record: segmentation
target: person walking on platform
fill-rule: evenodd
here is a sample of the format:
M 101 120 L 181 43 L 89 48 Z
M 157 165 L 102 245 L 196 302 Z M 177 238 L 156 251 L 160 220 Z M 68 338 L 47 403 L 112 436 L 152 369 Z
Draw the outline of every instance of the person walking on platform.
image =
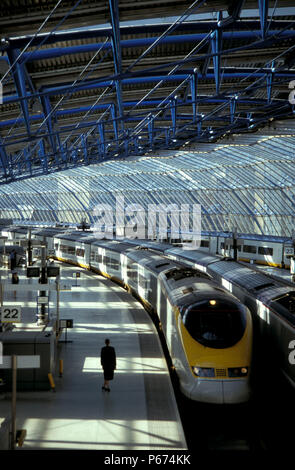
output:
M 102 386 L 102 390 L 110 392 L 109 383 L 110 380 L 113 380 L 114 375 L 114 371 L 116 368 L 116 354 L 115 349 L 111 346 L 110 345 L 110 340 L 106 338 L 105 342 L 105 346 L 101 348 L 101 363 L 104 373 L 104 385 Z
M 19 279 L 18 274 L 17 272 L 13 272 L 12 275 L 12 284 L 19 284 Z M 16 291 L 14 291 L 14 298 L 16 298 Z

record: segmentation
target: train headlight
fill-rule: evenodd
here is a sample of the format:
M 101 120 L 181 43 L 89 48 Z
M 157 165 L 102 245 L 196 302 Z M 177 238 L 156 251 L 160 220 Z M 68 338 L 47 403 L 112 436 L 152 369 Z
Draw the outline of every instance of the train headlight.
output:
M 204 368 L 196 366 L 194 367 L 192 367 L 194 374 L 199 377 L 215 377 L 215 373 L 214 368 Z
M 238 367 L 234 368 L 228 368 L 228 376 L 231 377 L 244 377 L 248 375 L 248 368 L 246 367 Z

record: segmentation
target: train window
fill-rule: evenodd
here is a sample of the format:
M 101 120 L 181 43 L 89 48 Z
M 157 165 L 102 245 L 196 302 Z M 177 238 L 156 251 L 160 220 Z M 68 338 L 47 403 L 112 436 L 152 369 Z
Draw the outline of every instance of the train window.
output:
M 138 283 L 141 288 L 146 290 L 147 288 L 147 280 L 143 275 L 139 274 L 138 275 Z
M 204 247 L 209 247 L 209 240 L 201 240 L 201 245 L 199 246 Z
M 84 257 L 85 251 L 85 250 L 80 248 L 76 248 L 76 255 L 82 257 Z
M 289 311 L 289 313 L 295 314 L 295 292 L 290 292 L 273 300 L 278 303 Z
M 207 347 L 219 349 L 231 347 L 241 339 L 244 333 L 246 324 L 246 317 L 244 307 L 232 302 L 216 298 L 216 302 L 211 304 L 209 299 L 202 300 L 188 307 L 182 312 L 184 325 L 192 337 L 197 341 Z
M 272 256 L 273 254 L 273 248 L 267 247 L 258 247 L 258 254 L 264 255 L 268 255 Z
M 105 260 L 105 265 L 109 268 L 116 270 L 120 269 L 119 268 L 119 261 L 116 259 L 109 256 L 105 256 L 104 262 Z
M 237 245 L 237 250 L 240 251 L 241 251 L 241 245 Z M 230 249 L 233 250 L 234 248 L 233 244 L 232 246 L 231 244 Z
M 244 245 L 243 248 L 243 252 L 250 253 L 255 253 L 256 255 L 256 246 L 250 245 Z
M 135 281 L 137 281 L 137 272 L 136 268 L 128 267 L 128 271 L 127 273 L 128 279 Z
M 68 251 L 67 249 L 68 254 L 73 255 L 75 255 L 75 247 L 71 246 L 68 246 Z

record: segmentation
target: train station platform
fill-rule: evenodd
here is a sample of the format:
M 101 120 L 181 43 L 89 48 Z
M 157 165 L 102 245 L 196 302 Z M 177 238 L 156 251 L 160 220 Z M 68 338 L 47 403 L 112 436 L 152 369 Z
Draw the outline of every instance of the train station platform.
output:
M 63 359 L 63 375 L 59 378 L 57 361 L 57 371 L 54 377 L 55 383 L 55 391 L 18 391 L 16 408 L 17 422 L 17 429 L 27 429 L 27 435 L 22 448 L 17 450 L 126 450 L 187 449 L 187 446 L 167 366 L 156 330 L 148 314 L 135 299 L 121 288 L 107 279 L 72 266 L 61 265 L 61 277 L 68 285 L 72 284 L 71 290 L 65 290 L 60 292 L 60 318 L 73 320 L 73 328 L 67 330 L 67 340 L 65 344 L 65 333 L 61 336 L 57 351 L 58 359 Z M 116 350 L 117 364 L 114 379 L 110 384 L 111 392 L 102 391 L 103 375 L 100 363 L 100 351 L 107 337 Z M 0 417 L 9 419 L 11 394 L 7 392 L 0 402 Z M 82 271 L 79 279 L 73 279 L 73 272 Z M 16 302 L 24 302 L 29 306 L 29 299 L 19 299 L 19 293 Z M 20 280 L 24 275 L 24 271 L 19 270 Z

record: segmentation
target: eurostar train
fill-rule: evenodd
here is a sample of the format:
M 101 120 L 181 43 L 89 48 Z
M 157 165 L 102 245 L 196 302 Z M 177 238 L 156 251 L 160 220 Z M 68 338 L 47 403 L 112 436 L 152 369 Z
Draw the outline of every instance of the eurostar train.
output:
M 198 250 L 185 250 L 180 247 L 174 247 L 148 241 L 140 241 L 130 240 L 129 244 L 139 243 L 142 248 L 147 247 L 172 259 L 208 274 L 221 286 L 231 293 L 250 309 L 254 323 L 255 330 L 265 354 L 265 362 L 275 371 L 277 367 L 295 389 L 295 367 L 290 357 L 295 340 L 295 287 L 292 283 L 251 268 L 228 257 L 217 256 Z
M 237 259 L 240 261 L 276 267 L 281 267 L 290 268 L 290 257 L 294 255 L 294 246 L 293 248 L 292 238 L 266 235 L 250 234 L 237 234 Z M 212 232 L 202 231 L 202 239 L 200 243 L 200 251 L 215 255 L 233 257 L 233 241 L 231 232 Z M 67 231 L 72 232 L 73 228 L 61 226 L 63 227 L 42 227 L 44 228 L 31 227 L 32 233 L 32 238 L 42 239 L 45 235 L 49 240 L 51 240 L 55 233 L 64 233 Z M 2 235 L 7 236 L 12 240 L 17 240 L 24 237 L 28 230 L 28 227 L 6 226 L 1 229 Z M 171 247 L 171 243 L 158 243 L 162 250 Z M 147 243 L 157 244 L 156 242 L 144 241 Z M 132 240 L 136 244 L 138 240 Z
M 151 250 L 140 250 L 138 246 L 123 242 L 102 240 L 98 242 L 90 233 L 75 232 L 67 234 L 57 234 L 54 238 L 55 259 L 93 270 L 120 283 L 138 296 L 144 305 L 150 310 L 157 312 L 172 362 L 178 377 L 181 392 L 192 400 L 211 403 L 242 403 L 248 401 L 251 395 L 250 376 L 252 353 L 252 319 L 249 310 L 233 296 L 217 285 L 209 275 L 183 265 Z
M 293 350 L 291 348 L 295 341 L 295 287 L 265 273 L 255 271 L 252 266 L 247 266 L 233 260 L 228 256 L 232 254 L 231 242 L 229 233 L 202 232 L 201 250 L 185 250 L 166 243 L 162 243 L 145 240 L 126 240 L 129 246 L 146 248 L 209 274 L 221 286 L 229 291 L 250 309 L 255 325 L 255 331 L 259 330 L 258 338 L 266 344 L 266 362 L 271 363 L 274 369 L 278 366 L 295 389 L 295 369 L 292 359 Z M 290 239 L 279 237 L 241 234 L 238 238 L 238 247 L 240 244 L 240 254 L 249 251 L 253 261 L 258 255 L 262 258 L 256 262 L 278 266 L 287 265 L 289 258 L 285 255 L 292 255 L 294 250 Z M 17 238 L 23 236 L 24 228 L 11 226 L 2 228 L 2 235 L 7 235 L 17 243 Z M 47 240 L 53 249 L 52 237 L 55 233 L 65 232 L 65 227 L 60 228 L 51 228 L 52 232 Z M 85 259 L 80 257 L 80 266 L 84 261 L 85 267 L 90 267 L 90 259 L 85 265 Z M 85 249 L 81 245 L 80 250 Z M 100 263 L 103 270 L 104 265 Z M 40 232 L 40 228 L 35 230 Z M 246 244 L 246 249 L 242 248 Z
M 294 250 L 291 238 L 267 235 L 249 234 L 237 234 L 237 258 L 239 261 L 253 263 L 268 266 L 290 268 L 290 256 L 294 255 Z M 234 257 L 232 233 L 230 232 L 219 233 L 209 232 L 202 232 L 202 239 L 200 243 L 200 249 L 204 252 L 225 256 Z

